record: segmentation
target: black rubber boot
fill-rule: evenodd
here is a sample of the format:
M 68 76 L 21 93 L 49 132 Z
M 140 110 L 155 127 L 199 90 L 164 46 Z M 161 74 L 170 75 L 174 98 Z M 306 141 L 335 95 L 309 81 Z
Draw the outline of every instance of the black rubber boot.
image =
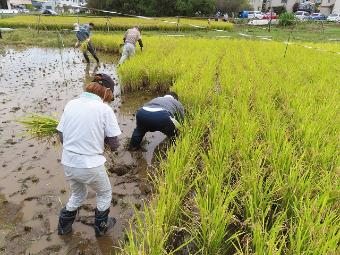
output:
M 58 235 L 64 235 L 69 234 L 72 230 L 72 225 L 76 217 L 77 211 L 78 210 L 73 211 L 69 211 L 64 207 L 60 212 L 58 227 Z
M 110 209 L 108 209 L 105 211 L 99 211 L 97 208 L 95 211 L 95 222 L 94 226 L 96 237 L 99 237 L 104 235 L 107 231 L 113 227 L 116 222 L 116 219 L 108 216 Z

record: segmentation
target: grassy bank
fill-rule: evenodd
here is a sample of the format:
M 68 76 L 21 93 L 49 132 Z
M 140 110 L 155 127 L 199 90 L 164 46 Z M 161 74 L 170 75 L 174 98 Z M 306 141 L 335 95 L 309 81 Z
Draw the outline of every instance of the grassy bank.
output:
M 46 16 L 17 16 L 0 19 L 0 27 L 25 28 L 35 28 L 39 27 L 42 29 L 54 30 L 67 29 L 73 29 L 73 24 L 78 22 L 81 23 L 87 23 L 92 22 L 96 25 L 95 29 L 105 31 L 109 30 L 114 31 L 123 31 L 135 25 L 139 26 L 145 31 L 190 31 L 197 30 L 196 26 L 200 26 L 212 29 L 221 29 L 229 31 L 233 30 L 233 24 L 225 22 L 216 22 L 212 20 L 209 25 L 207 19 L 179 19 L 178 26 L 177 24 L 178 20 L 173 18 L 160 18 L 144 19 L 120 17 L 80 17 L 60 16 L 56 17 Z

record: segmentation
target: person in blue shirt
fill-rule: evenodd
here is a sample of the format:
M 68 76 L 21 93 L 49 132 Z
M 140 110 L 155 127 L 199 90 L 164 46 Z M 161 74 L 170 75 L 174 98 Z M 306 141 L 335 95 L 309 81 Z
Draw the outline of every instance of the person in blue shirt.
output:
M 88 50 L 97 62 L 98 65 L 99 63 L 99 59 L 97 56 L 92 44 L 90 36 L 91 34 L 90 30 L 94 28 L 94 24 L 92 23 L 88 23 L 90 24 L 84 24 L 79 26 L 76 30 L 76 36 L 80 45 L 84 43 L 87 43 L 87 45 L 83 52 L 84 57 L 87 63 L 90 63 L 90 60 L 87 54 L 87 52 Z

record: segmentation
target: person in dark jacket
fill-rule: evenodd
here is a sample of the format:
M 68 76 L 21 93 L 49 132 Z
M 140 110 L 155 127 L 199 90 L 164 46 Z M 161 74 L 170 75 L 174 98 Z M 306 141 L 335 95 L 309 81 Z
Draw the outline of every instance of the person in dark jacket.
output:
M 184 108 L 182 104 L 178 101 L 178 95 L 173 92 L 168 92 L 165 96 L 156 98 L 152 100 L 147 103 L 137 111 L 136 116 L 136 127 L 133 132 L 130 143 L 129 148 L 130 151 L 133 151 L 141 149 L 140 145 L 143 138 L 146 133 L 149 132 L 159 131 L 171 138 L 175 137 L 177 133 L 177 129 L 184 118 Z
M 94 28 L 94 24 L 92 23 L 88 23 L 90 24 L 84 24 L 77 27 L 76 32 L 76 36 L 78 40 L 78 45 L 81 45 L 85 43 L 85 49 L 83 49 L 82 48 L 84 57 L 87 63 L 90 63 L 90 60 L 87 54 L 87 51 L 89 51 L 93 57 L 94 57 L 97 62 L 98 65 L 99 63 L 99 59 L 97 56 L 91 41 L 90 34 L 91 36 L 90 30 Z

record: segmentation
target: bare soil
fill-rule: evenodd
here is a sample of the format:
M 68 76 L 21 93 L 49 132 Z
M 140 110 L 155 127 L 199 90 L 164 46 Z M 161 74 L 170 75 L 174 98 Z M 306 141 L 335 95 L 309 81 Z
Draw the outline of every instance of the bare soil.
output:
M 118 84 L 115 67 L 110 57 L 105 57 L 108 61 L 100 66 L 84 64 L 80 53 L 72 49 L 53 49 L 33 48 L 20 50 L 7 48 L 0 57 L 0 213 L 0 254 L 116 254 L 119 244 L 123 241 L 128 224 L 134 213 L 134 208 L 141 209 L 150 195 L 152 189 L 148 179 L 148 174 L 153 172 L 154 151 L 160 149 L 159 144 L 165 137 L 160 133 L 147 134 L 145 146 L 147 152 L 127 152 L 125 146 L 135 126 L 134 114 L 139 107 L 153 96 L 149 93 L 121 95 L 119 85 L 115 91 L 115 100 L 111 105 L 115 112 L 123 133 L 120 137 L 121 145 L 117 154 L 107 155 L 107 166 L 113 191 L 113 200 L 110 214 L 118 220 L 112 232 L 101 238 L 96 239 L 92 225 L 94 220 L 95 192 L 90 190 L 87 201 L 81 208 L 73 228 L 73 233 L 66 237 L 59 237 L 56 232 L 59 210 L 68 202 L 69 190 L 60 161 L 61 153 L 60 145 L 54 145 L 54 141 L 39 141 L 28 136 L 21 125 L 16 120 L 31 113 L 53 115 L 59 118 L 65 105 L 69 100 L 78 96 L 83 90 L 83 86 L 89 81 L 94 72 L 103 72 L 115 77 Z

